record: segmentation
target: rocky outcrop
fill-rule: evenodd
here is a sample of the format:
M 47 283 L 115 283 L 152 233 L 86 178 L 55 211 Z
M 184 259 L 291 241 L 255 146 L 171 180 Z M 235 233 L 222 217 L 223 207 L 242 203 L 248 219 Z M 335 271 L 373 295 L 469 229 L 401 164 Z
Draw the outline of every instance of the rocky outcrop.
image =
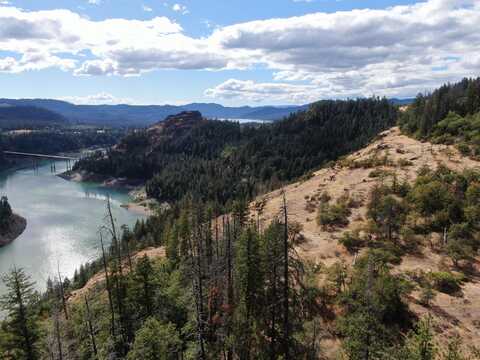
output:
M 26 219 L 16 214 L 12 214 L 11 217 L 8 228 L 0 232 L 0 247 L 7 245 L 13 241 L 23 233 L 26 227 L 27 223 Z

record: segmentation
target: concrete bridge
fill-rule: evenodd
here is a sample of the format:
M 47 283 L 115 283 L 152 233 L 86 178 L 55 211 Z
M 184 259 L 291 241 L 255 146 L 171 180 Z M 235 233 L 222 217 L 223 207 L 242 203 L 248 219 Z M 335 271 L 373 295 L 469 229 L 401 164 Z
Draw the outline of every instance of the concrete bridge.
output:
M 3 153 L 6 155 L 23 156 L 28 157 L 41 158 L 57 160 L 66 160 L 75 161 L 79 160 L 79 158 L 57 155 L 40 154 L 32 153 L 19 152 L 11 151 L 4 151 Z
M 37 159 L 45 159 L 52 160 L 51 164 L 51 171 L 56 173 L 55 161 L 59 161 L 61 160 L 66 162 L 66 167 L 67 171 L 72 169 L 72 162 L 75 162 L 79 160 L 79 158 L 67 156 L 57 155 L 40 154 L 36 153 L 30 153 L 11 151 L 3 151 L 3 155 L 14 156 L 30 157 L 34 159 L 33 165 L 36 170 L 38 167 Z

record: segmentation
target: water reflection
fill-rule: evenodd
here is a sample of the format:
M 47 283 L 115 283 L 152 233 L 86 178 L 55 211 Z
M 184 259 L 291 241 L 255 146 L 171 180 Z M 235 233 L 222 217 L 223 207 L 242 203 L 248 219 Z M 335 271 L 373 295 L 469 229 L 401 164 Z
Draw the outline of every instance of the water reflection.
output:
M 27 219 L 27 228 L 23 234 L 11 244 L 0 249 L 0 273 L 4 273 L 13 265 L 24 267 L 37 283 L 38 287 L 42 289 L 48 277 L 55 273 L 58 262 L 64 275 L 71 276 L 78 266 L 87 261 L 91 261 L 99 255 L 97 232 L 105 218 L 105 203 L 107 196 L 111 198 L 113 212 L 119 226 L 125 224 L 132 226 L 140 216 L 121 207 L 121 204 L 130 201 L 126 191 L 104 188 L 95 184 L 70 182 L 55 176 L 52 172 L 51 162 L 43 162 L 35 168 L 26 168 L 0 173 L 0 195 L 7 195 L 13 209 Z M 66 170 L 66 164 L 62 161 L 55 161 L 56 173 Z M 0 295 L 4 290 L 3 284 L 0 283 Z

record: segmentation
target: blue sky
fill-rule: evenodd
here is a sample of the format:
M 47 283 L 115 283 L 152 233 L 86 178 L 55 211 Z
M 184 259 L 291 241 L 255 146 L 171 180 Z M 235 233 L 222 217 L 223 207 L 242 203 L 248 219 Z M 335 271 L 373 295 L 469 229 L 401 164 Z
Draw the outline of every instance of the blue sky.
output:
M 325 98 L 341 98 L 376 95 L 392 97 L 409 97 L 445 82 L 480 74 L 479 2 L 474 0 L 430 0 L 422 2 L 382 0 L 315 0 L 305 1 L 283 0 L 188 0 L 180 1 L 144 0 L 13 0 L 0 2 L 0 97 L 19 98 L 57 98 L 79 103 L 174 104 L 192 102 L 215 102 L 228 105 L 299 104 Z

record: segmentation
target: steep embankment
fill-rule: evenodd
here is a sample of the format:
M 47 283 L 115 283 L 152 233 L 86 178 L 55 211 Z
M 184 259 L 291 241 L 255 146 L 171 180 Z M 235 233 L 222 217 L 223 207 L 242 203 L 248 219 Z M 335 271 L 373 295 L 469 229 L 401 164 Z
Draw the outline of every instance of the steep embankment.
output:
M 284 187 L 291 221 L 301 223 L 306 241 L 298 250 L 302 257 L 327 266 L 339 261 L 352 264 L 355 258 L 338 241 L 344 232 L 352 230 L 366 224 L 368 196 L 375 185 L 387 180 L 381 176 L 371 177 L 386 171 L 396 174 L 399 181 L 406 179 L 411 183 L 416 179 L 418 170 L 426 165 L 434 170 L 442 164 L 455 171 L 466 169 L 480 168 L 480 162 L 462 156 L 455 147 L 421 142 L 401 134 L 398 128 L 393 128 L 381 134 L 368 146 L 329 167 L 315 172 L 307 179 Z M 454 296 L 439 292 L 429 307 L 420 305 L 418 291 L 414 291 L 408 300 L 411 310 L 419 316 L 428 313 L 433 316 L 438 334 L 445 338 L 457 332 L 466 344 L 480 344 L 480 336 L 480 265 L 478 256 L 473 262 L 473 275 L 462 286 L 461 295 Z M 316 220 L 320 194 L 327 192 L 333 201 L 346 194 L 356 199 L 359 206 L 352 209 L 348 226 L 341 228 L 321 229 Z M 442 253 L 429 249 L 427 238 L 415 254 L 406 254 L 399 265 L 395 267 L 395 272 L 411 274 L 421 270 L 427 272 L 444 270 L 450 268 L 450 262 Z M 264 201 L 263 213 L 260 217 L 261 223 L 266 224 L 278 215 L 283 198 L 282 190 L 277 190 L 256 199 L 257 203 Z M 388 158 L 388 164 L 380 166 L 358 167 L 354 164 L 367 163 L 373 158 Z M 256 205 L 252 202 L 252 214 Z M 434 238 L 441 234 L 432 234 Z
M 13 241 L 22 234 L 26 227 L 27 223 L 26 219 L 16 214 L 12 214 L 10 218 L 8 227 L 4 230 L 0 231 L 0 247 L 7 245 Z
M 82 301 L 85 295 L 94 290 L 99 286 L 104 284 L 105 280 L 105 274 L 103 271 L 97 273 L 89 279 L 85 286 L 79 289 L 72 291 L 68 299 L 68 302 L 73 303 L 77 302 Z M 165 255 L 165 249 L 162 247 L 151 247 L 140 251 L 132 255 L 132 262 L 134 263 L 144 256 L 146 256 L 152 259 L 164 257 Z M 122 268 L 126 274 L 130 271 L 129 265 L 127 261 L 123 261 Z

